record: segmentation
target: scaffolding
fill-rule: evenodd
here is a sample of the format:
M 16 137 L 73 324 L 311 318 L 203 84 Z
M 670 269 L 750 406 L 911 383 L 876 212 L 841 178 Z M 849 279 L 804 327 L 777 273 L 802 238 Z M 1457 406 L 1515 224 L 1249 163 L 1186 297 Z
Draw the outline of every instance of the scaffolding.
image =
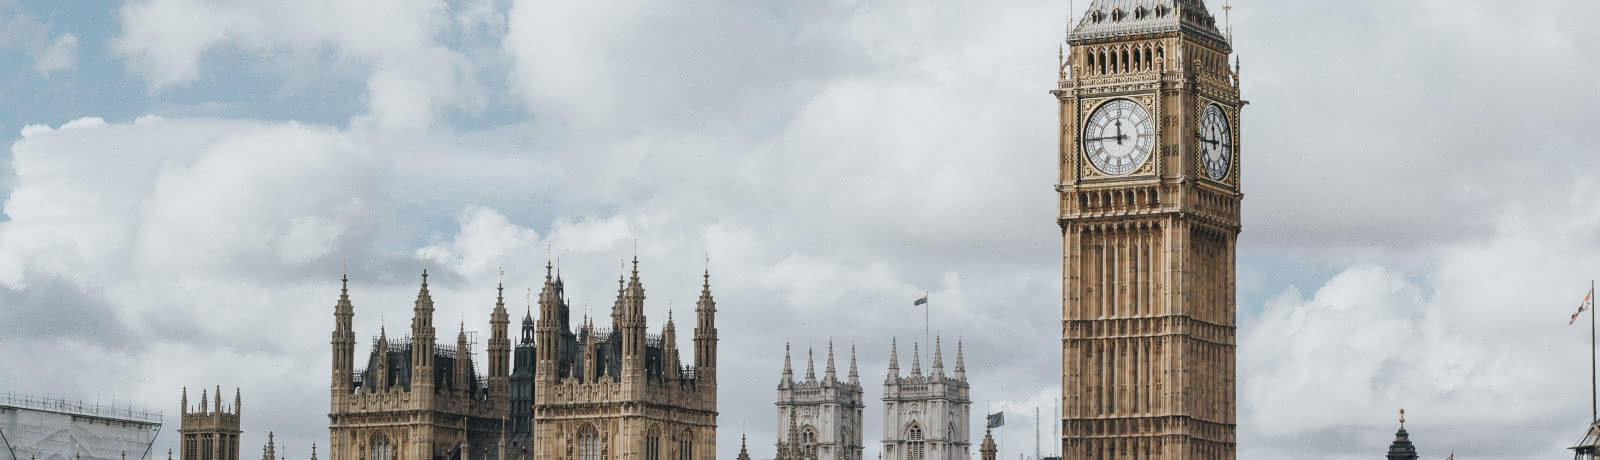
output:
M 88 403 L 57 398 L 45 398 L 7 393 L 0 395 L 0 460 L 94 460 L 147 459 L 162 422 L 162 412 Z

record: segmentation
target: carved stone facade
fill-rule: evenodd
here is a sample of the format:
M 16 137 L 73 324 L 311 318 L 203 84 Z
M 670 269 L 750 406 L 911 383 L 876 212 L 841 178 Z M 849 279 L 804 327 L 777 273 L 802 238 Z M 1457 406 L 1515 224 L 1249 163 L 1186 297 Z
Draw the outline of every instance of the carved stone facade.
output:
M 645 296 L 635 258 L 631 279 L 619 279 L 618 295 L 612 311 L 612 330 L 600 330 L 587 317 L 575 334 L 570 327 L 570 309 L 558 277 L 548 274 L 538 299 L 539 316 L 535 329 L 536 365 L 533 416 L 534 457 L 538 459 L 623 460 L 709 460 L 715 458 L 717 404 L 715 303 L 710 292 L 708 272 L 696 306 L 693 366 L 685 366 L 677 350 L 675 325 L 670 314 L 660 335 L 646 333 Z
M 239 460 L 239 451 L 240 421 L 242 402 L 237 388 L 232 409 L 224 407 L 219 386 L 212 395 L 213 400 L 208 404 L 206 390 L 202 390 L 198 407 L 190 407 L 186 387 L 182 391 L 181 401 L 180 442 L 180 460 Z
M 854 347 L 846 380 L 841 382 L 836 374 L 833 345 L 829 343 L 825 374 L 820 380 L 816 376 L 814 362 L 809 354 L 805 378 L 798 382 L 794 379 L 789 352 L 786 345 L 784 369 L 778 389 L 777 409 L 779 433 L 789 435 L 777 442 L 777 460 L 861 460 L 863 448 L 863 388 L 860 383 Z
M 953 376 L 945 376 L 940 341 L 936 338 L 932 362 L 933 366 L 929 375 L 922 375 L 918 346 L 914 344 L 911 374 L 902 378 L 898 366 L 897 345 L 891 341 L 891 356 L 883 394 L 884 412 L 882 438 L 882 457 L 887 460 L 970 460 L 970 388 L 967 381 L 962 350 L 958 342 Z
M 491 336 L 488 346 L 488 377 L 483 380 L 474 365 L 464 322 L 454 347 L 436 344 L 433 320 L 434 309 L 425 270 L 414 307 L 409 337 L 390 339 L 383 328 L 369 350 L 365 369 L 354 368 L 356 338 L 351 323 L 355 312 L 349 297 L 347 278 L 334 310 L 335 326 L 332 336 L 333 362 L 330 402 L 330 439 L 327 455 L 333 460 L 495 460 L 505 458 L 505 425 L 508 414 L 508 375 L 510 343 L 507 333 L 508 318 L 501 294 L 491 314 Z
M 1236 457 L 1236 376 L 1235 244 L 1240 228 L 1240 180 L 1238 67 L 1228 68 L 1231 44 L 1201 0 L 1095 0 L 1067 40 L 1071 50 L 1061 61 L 1058 87 L 1052 92 L 1060 103 L 1059 170 L 1059 224 L 1063 236 L 1062 363 L 1062 456 L 1069 459 L 1231 459 Z

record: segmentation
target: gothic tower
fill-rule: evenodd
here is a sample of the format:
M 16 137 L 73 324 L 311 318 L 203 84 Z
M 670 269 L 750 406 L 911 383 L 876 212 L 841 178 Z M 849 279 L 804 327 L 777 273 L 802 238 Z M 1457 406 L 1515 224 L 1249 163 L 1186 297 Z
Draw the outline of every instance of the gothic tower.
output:
M 961 347 L 958 342 L 954 375 L 945 375 L 940 339 L 936 337 L 931 370 L 926 376 L 922 373 L 918 345 L 914 344 L 910 376 L 901 376 L 898 366 L 897 346 L 892 338 L 889 371 L 885 381 L 883 396 L 882 456 L 888 460 L 970 460 L 970 388 L 967 381 Z
M 777 452 L 791 452 L 795 457 L 785 459 L 781 454 L 777 460 L 862 460 L 862 420 L 864 413 L 863 388 L 860 383 L 853 346 L 848 376 L 842 381 L 836 371 L 833 346 L 830 341 L 824 375 L 820 380 L 816 376 L 814 364 L 809 353 L 805 379 L 794 381 L 787 344 L 785 352 L 785 367 L 778 387 L 777 412 L 778 418 L 777 433 L 795 432 L 794 446 L 781 438 L 777 444 Z
M 181 440 L 180 460 L 239 460 L 239 451 L 240 419 L 242 402 L 237 388 L 232 409 L 224 407 L 219 386 L 213 394 L 214 401 L 208 404 L 206 393 L 203 389 L 198 407 L 191 407 L 188 400 L 187 389 L 183 389 L 181 400 L 181 418 L 179 431 Z
M 1070 51 L 1063 56 L 1055 96 L 1059 102 L 1059 224 L 1063 236 L 1062 349 L 1062 454 L 1064 458 L 1235 459 L 1235 242 L 1240 229 L 1239 115 L 1241 106 L 1237 64 L 1230 70 L 1231 43 L 1201 0 L 1094 0 L 1067 38 Z

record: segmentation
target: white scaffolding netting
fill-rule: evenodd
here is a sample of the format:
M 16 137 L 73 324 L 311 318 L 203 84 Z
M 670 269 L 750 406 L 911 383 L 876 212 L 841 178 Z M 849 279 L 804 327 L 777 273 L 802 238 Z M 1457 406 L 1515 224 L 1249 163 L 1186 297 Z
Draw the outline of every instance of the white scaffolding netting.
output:
M 125 453 L 128 460 L 145 460 L 156 454 L 149 449 L 161 426 L 161 417 L 159 413 L 101 406 L 54 399 L 31 398 L 12 395 L 0 395 L 0 456 L 1 460 L 120 460 Z

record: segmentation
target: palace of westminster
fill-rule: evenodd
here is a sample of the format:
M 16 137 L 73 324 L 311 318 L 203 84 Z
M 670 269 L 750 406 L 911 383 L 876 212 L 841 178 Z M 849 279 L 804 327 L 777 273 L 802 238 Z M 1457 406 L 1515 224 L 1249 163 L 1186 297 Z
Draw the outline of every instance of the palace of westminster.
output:
M 1236 457 L 1236 371 L 1235 246 L 1240 227 L 1241 180 L 1239 67 L 1229 63 L 1233 44 L 1201 0 L 1094 0 L 1068 35 L 1052 95 L 1058 104 L 1057 223 L 1061 231 L 1061 454 L 1070 459 L 1230 459 Z M 502 294 L 490 313 L 487 363 L 474 363 L 464 327 L 453 344 L 438 342 L 425 270 L 408 332 L 391 337 L 383 328 L 360 355 L 351 325 L 355 310 L 346 282 L 333 309 L 328 441 L 324 455 L 332 460 L 706 460 L 716 458 L 718 415 L 718 334 L 709 271 L 695 306 L 690 358 L 680 355 L 675 322 L 669 317 L 658 333 L 649 331 L 644 312 L 645 293 L 635 258 L 631 277 L 620 278 L 608 328 L 586 318 L 574 323 L 560 276 L 548 269 L 532 313 L 525 315 L 514 344 Z M 937 340 L 926 373 L 914 343 L 909 375 L 901 375 L 897 344 L 892 345 L 883 396 L 882 458 L 888 460 L 964 460 L 971 457 L 970 392 L 960 343 L 948 372 Z M 780 460 L 863 460 L 863 389 L 853 346 L 842 378 L 830 343 L 820 378 L 809 354 L 803 378 L 795 376 L 786 351 L 778 389 L 775 457 Z M 238 415 L 222 411 L 219 394 L 216 417 L 184 408 L 183 460 L 237 460 Z M 995 457 L 995 442 L 986 435 L 979 448 L 985 460 Z M 740 460 L 750 458 L 742 438 Z

